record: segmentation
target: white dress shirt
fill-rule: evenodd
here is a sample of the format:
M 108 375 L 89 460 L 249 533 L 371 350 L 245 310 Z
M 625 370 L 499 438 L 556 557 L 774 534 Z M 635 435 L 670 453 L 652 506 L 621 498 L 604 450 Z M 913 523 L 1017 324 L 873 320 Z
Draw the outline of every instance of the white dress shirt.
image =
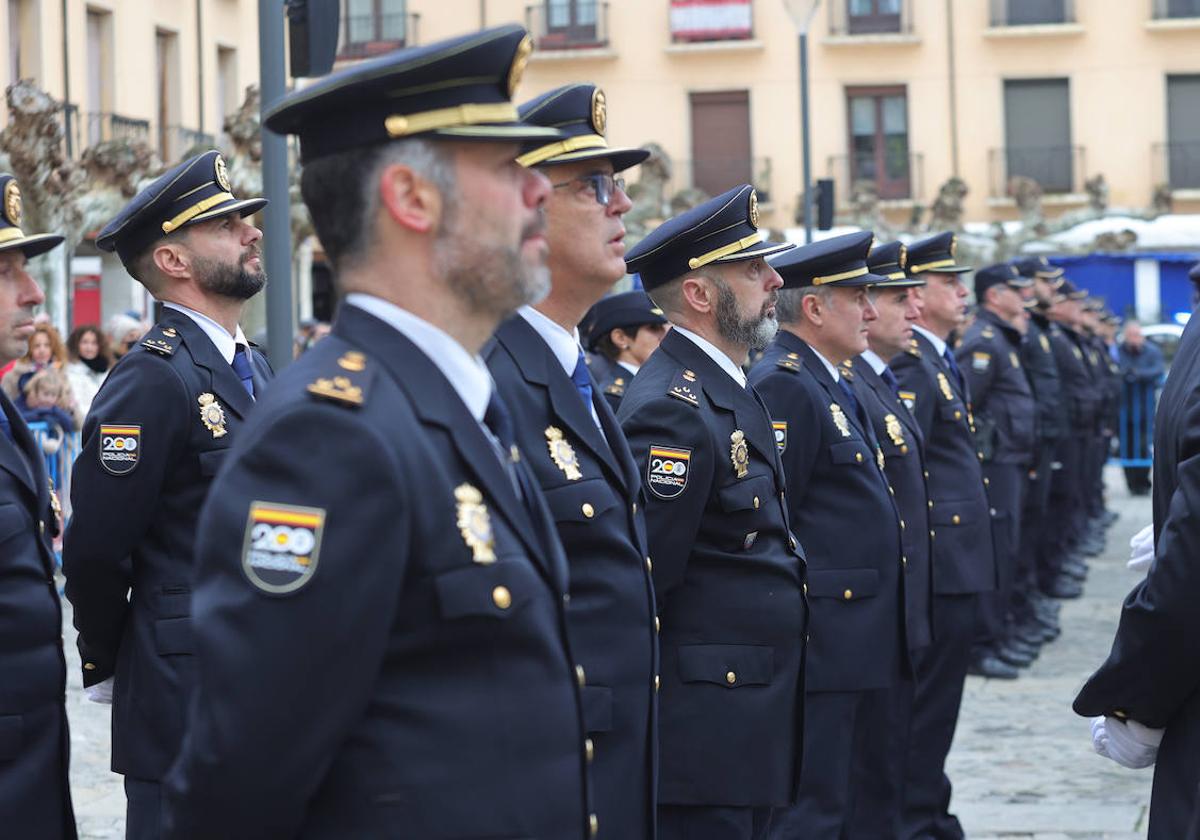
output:
M 827 370 L 836 384 L 841 378 L 838 368 L 828 361 L 817 349 L 810 344 L 808 346 Z
M 710 342 L 693 332 L 677 325 L 673 325 L 672 329 L 684 336 L 694 343 L 720 367 L 734 379 L 742 388 L 746 388 L 747 380 L 745 374 L 737 364 L 722 351 Z
M 640 365 L 637 365 L 621 361 L 617 361 L 616 365 L 624 369 L 631 377 L 636 375 L 640 369 Z
M 522 306 L 517 312 L 531 326 L 546 343 L 570 380 L 580 359 L 580 355 L 583 351 L 579 339 L 579 332 L 577 328 L 571 333 L 544 314 L 530 306 Z M 596 426 L 600 429 L 600 420 L 593 404 L 589 404 L 587 408 Z
M 345 303 L 359 308 L 383 321 L 414 343 L 437 367 L 448 380 L 472 416 L 481 424 L 490 401 L 493 387 L 491 375 L 481 357 L 471 355 L 458 341 L 442 330 L 394 304 L 372 295 L 354 292 L 346 296 Z
M 208 316 L 197 311 L 176 303 L 164 301 L 163 306 L 180 312 L 186 315 L 196 323 L 210 339 L 220 354 L 228 364 L 232 364 L 238 343 L 248 348 L 249 344 L 240 326 L 236 328 L 236 333 L 232 336 L 224 327 Z
M 925 328 L 914 323 L 912 326 L 914 330 L 922 335 L 932 343 L 939 356 L 944 356 L 947 346 L 946 342 Z
M 866 361 L 877 375 L 881 375 L 883 371 L 887 368 L 887 364 L 873 351 L 869 349 L 859 355 Z

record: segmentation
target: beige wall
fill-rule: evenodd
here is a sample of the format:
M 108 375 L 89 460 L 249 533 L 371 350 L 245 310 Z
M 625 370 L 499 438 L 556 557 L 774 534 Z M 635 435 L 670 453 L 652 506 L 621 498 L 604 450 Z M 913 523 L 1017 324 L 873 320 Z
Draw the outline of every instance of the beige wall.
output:
M 988 0 L 907 0 L 913 32 L 902 36 L 834 37 L 829 34 L 829 5 L 843 0 L 824 0 L 814 20 L 810 46 L 814 178 L 826 176 L 829 157 L 847 154 L 846 86 L 903 83 L 907 88 L 910 150 L 922 158 L 917 201 L 929 206 L 943 182 L 953 174 L 952 133 L 958 144 L 958 174 L 968 183 L 967 212 L 971 221 L 1014 218 L 1011 201 L 989 199 L 989 151 L 1004 146 L 1003 80 L 1059 77 L 1070 79 L 1072 144 L 1084 147 L 1085 174 L 1106 176 L 1112 206 L 1147 207 L 1154 187 L 1152 144 L 1166 141 L 1166 75 L 1174 73 L 1200 73 L 1200 22 L 1151 22 L 1149 0 L 1075 0 L 1076 25 L 990 30 Z M 754 0 L 755 41 L 672 48 L 667 0 L 610 0 L 610 48 L 578 53 L 536 53 L 518 95 L 522 100 L 569 81 L 595 81 L 609 94 L 609 142 L 635 145 L 654 140 L 675 159 L 690 159 L 689 92 L 741 88 L 749 91 L 753 156 L 771 158 L 774 202 L 764 217 L 769 225 L 791 225 L 800 184 L 798 52 L 794 30 L 780 0 Z M 408 12 L 419 14 L 422 44 L 481 25 L 479 0 L 409 0 Z M 526 20 L 523 0 L 484 0 L 487 25 Z M 951 126 L 951 80 L 947 9 L 952 1 L 957 121 Z M 1082 206 L 1079 195 L 1046 201 L 1050 214 Z M 1175 196 L 1177 210 L 1200 212 L 1200 203 L 1185 194 Z M 897 221 L 908 217 L 909 207 L 901 202 L 888 212 Z M 845 198 L 848 184 L 838 182 L 839 198 Z

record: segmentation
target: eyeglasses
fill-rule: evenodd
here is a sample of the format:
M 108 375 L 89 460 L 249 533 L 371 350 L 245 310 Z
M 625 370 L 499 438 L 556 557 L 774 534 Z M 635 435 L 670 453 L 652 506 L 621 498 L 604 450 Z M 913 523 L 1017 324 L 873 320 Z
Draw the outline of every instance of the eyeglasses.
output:
M 578 177 L 562 183 L 552 184 L 553 189 L 565 188 L 577 184 L 582 184 L 590 187 L 598 204 L 604 207 L 608 206 L 616 190 L 625 191 L 626 182 L 624 178 L 607 173 L 595 173 Z

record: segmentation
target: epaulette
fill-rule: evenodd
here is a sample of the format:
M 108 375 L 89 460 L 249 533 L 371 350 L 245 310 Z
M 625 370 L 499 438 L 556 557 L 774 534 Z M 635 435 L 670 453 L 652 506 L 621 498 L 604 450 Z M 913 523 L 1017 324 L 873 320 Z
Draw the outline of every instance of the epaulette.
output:
M 991 339 L 995 337 L 995 333 L 991 327 L 984 327 L 981 332 L 982 337 L 986 339 Z
M 844 360 L 838 368 L 840 376 L 844 378 L 848 381 L 853 381 L 855 374 L 853 369 L 851 360 Z
M 319 377 L 307 386 L 307 391 L 317 398 L 355 407 L 363 405 L 369 381 L 373 374 L 373 367 L 369 366 L 367 357 L 363 353 L 356 351 L 347 351 L 336 359 L 335 368 L 328 371 L 328 375 Z
M 625 381 L 623 377 L 617 377 L 605 388 L 604 393 L 619 397 L 624 395 L 625 387 Z
M 908 347 L 904 348 L 906 353 L 917 358 L 921 358 L 921 351 L 917 339 L 914 338 L 910 340 Z
M 801 368 L 801 363 L 799 355 L 793 352 L 789 352 L 785 356 L 778 359 L 776 363 L 778 367 L 787 370 L 798 372 Z
M 691 369 L 685 369 L 676 374 L 666 394 L 698 407 L 698 385 L 696 375 Z
M 156 325 L 144 338 L 141 343 L 142 346 L 163 356 L 172 356 L 179 346 L 182 340 L 175 328 L 168 326 Z

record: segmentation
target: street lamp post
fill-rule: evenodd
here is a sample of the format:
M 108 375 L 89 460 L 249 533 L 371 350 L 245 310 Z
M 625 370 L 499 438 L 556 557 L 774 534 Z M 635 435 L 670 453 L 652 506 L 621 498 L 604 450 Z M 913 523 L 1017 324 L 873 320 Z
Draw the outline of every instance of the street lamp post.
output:
M 808 32 L 820 0 L 783 0 L 783 4 L 797 31 L 799 51 L 801 140 L 803 192 L 803 217 L 806 243 L 812 243 L 813 218 L 813 203 L 811 169 L 808 62 Z

